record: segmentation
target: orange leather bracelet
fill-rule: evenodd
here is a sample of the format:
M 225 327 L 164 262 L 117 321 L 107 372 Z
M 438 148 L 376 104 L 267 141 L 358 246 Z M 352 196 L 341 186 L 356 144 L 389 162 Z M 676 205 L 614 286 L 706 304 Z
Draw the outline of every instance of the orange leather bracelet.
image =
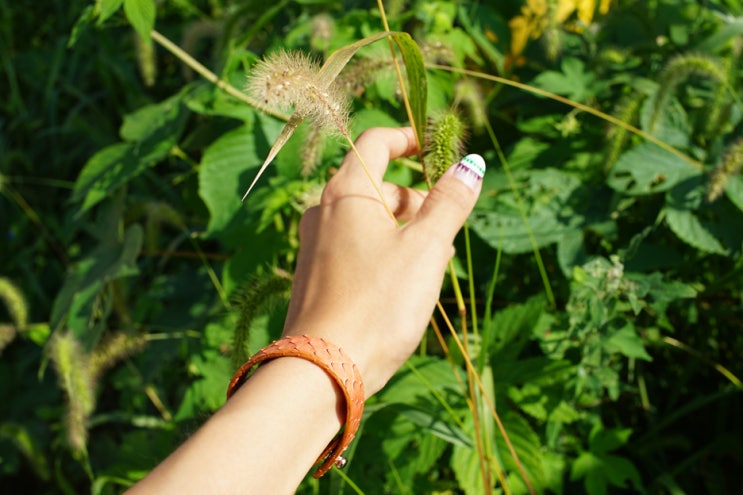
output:
M 362 379 L 357 367 L 346 353 L 339 347 L 320 338 L 303 335 L 301 336 L 288 336 L 276 341 L 260 350 L 238 369 L 230 381 L 227 391 L 228 400 L 249 377 L 252 369 L 261 362 L 287 356 L 302 358 L 319 366 L 337 383 L 344 395 L 346 412 L 344 429 L 330 443 L 319 457 L 316 463 L 321 464 L 313 475 L 316 479 L 322 477 L 332 466 L 343 467 L 347 461 L 341 455 L 348 447 L 358 430 L 364 406 L 364 388 Z

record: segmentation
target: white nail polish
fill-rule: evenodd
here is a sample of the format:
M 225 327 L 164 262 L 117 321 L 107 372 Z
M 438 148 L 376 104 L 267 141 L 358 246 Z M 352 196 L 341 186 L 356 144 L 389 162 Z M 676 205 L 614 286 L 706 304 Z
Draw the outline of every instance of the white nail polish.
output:
M 474 190 L 483 177 L 486 169 L 485 159 L 478 154 L 469 154 L 460 160 L 460 162 L 455 166 L 454 176 Z

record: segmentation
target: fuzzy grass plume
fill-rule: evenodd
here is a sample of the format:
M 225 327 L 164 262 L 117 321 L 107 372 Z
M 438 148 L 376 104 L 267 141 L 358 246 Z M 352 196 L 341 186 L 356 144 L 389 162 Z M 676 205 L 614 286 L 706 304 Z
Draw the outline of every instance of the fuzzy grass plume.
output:
M 142 349 L 147 341 L 146 335 L 128 335 L 121 333 L 116 333 L 107 337 L 90 353 L 85 352 L 79 340 L 70 332 L 57 332 L 51 338 L 48 345 L 48 356 L 58 376 L 60 386 L 66 394 L 68 408 L 66 424 L 67 440 L 73 452 L 78 456 L 87 457 L 88 421 L 95 408 L 96 403 L 95 388 L 103 372 L 124 358 Z
M 8 279 L 4 277 L 0 277 L 0 299 L 4 304 L 11 319 L 13 324 L 18 328 L 23 328 L 27 326 L 28 322 L 28 307 L 22 292 L 17 286 Z
M 95 384 L 88 365 L 89 360 L 80 343 L 71 332 L 58 332 L 51 339 L 49 343 L 49 358 L 58 375 L 60 386 L 66 394 L 68 406 L 66 425 L 68 443 L 75 454 L 87 456 L 87 442 L 88 436 L 87 421 L 95 406 L 94 390 Z
M 299 117 L 309 120 L 319 127 L 338 134 L 348 135 L 349 108 L 350 102 L 345 92 L 340 89 L 334 80 L 324 81 L 318 74 L 320 67 L 318 62 L 302 52 L 278 50 L 256 64 L 249 75 L 246 90 L 250 96 L 257 100 L 267 110 L 286 112 L 293 109 Z
M 256 317 L 270 311 L 272 307 L 280 301 L 287 299 L 291 286 L 291 279 L 283 273 L 270 273 L 262 275 L 256 275 L 247 282 L 240 292 L 236 299 L 239 315 L 234 334 L 233 341 L 232 368 L 236 369 L 248 359 L 249 352 L 248 345 L 250 327 Z
M 474 78 L 462 78 L 455 84 L 454 95 L 455 105 L 463 110 L 472 127 L 475 132 L 479 132 L 486 127 L 488 120 L 486 98 L 482 87 Z
M 606 153 L 605 170 L 609 170 L 619 158 L 622 152 L 632 135 L 625 127 L 613 125 L 609 127 L 607 135 L 609 142 Z M 618 106 L 613 115 L 618 119 L 628 124 L 633 124 L 637 119 L 646 97 L 643 93 L 636 93 L 624 99 Z
M 728 147 L 722 159 L 712 173 L 708 184 L 707 195 L 708 202 L 714 202 L 722 195 L 727 184 L 730 178 L 740 173 L 743 162 L 743 138 L 740 138 Z
M 663 70 L 658 83 L 659 87 L 649 128 L 653 129 L 659 118 L 661 111 L 667 104 L 679 84 L 692 76 L 710 79 L 727 88 L 728 84 L 727 71 L 721 61 L 709 55 L 697 53 L 679 55 L 670 60 Z
M 349 97 L 360 96 L 366 90 L 367 86 L 385 77 L 392 77 L 394 65 L 389 50 L 381 47 L 371 47 L 365 51 L 363 56 L 358 57 L 352 60 L 343 70 L 339 75 L 337 81 L 338 87 L 343 89 Z
M 0 299 L 6 308 L 11 320 L 11 324 L 0 324 L 0 352 L 14 340 L 19 330 L 24 329 L 28 324 L 28 307 L 25 299 L 20 289 L 8 279 L 4 277 L 0 277 Z

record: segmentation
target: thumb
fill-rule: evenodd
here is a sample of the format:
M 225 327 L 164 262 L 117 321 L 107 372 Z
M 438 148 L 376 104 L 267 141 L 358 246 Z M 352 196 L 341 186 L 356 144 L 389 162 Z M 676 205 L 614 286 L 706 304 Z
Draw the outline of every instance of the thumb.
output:
M 458 163 L 449 168 L 429 192 L 414 220 L 409 223 L 407 227 L 413 230 L 421 230 L 427 239 L 436 238 L 450 245 L 474 207 L 482 187 L 482 179 L 486 168 L 484 160 L 480 155 L 472 154 L 467 156 Z

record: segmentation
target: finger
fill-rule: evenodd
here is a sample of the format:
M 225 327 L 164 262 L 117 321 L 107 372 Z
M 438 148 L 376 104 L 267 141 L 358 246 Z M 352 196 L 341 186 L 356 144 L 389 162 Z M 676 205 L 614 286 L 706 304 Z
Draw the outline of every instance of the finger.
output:
M 417 149 L 417 144 L 411 128 L 373 128 L 365 131 L 355 140 L 355 146 L 358 156 L 354 150 L 349 151 L 344 159 L 339 172 L 336 177 L 343 181 L 344 187 L 352 188 L 354 192 L 366 192 L 372 187 L 369 183 L 369 177 L 363 167 L 365 165 L 369 173 L 377 185 L 380 185 L 390 160 L 414 153 Z M 363 160 L 363 165 L 359 157 Z
M 398 221 L 407 222 L 414 218 L 424 201 L 428 192 L 404 187 L 394 184 L 385 182 L 382 186 L 382 192 L 390 208 Z
M 417 236 L 430 240 L 437 240 L 448 245 L 452 243 L 457 233 L 464 223 L 474 207 L 482 186 L 482 179 L 485 169 L 484 160 L 478 155 L 467 155 L 460 163 L 450 167 L 429 192 L 416 216 L 407 224 L 407 229 L 414 230 Z

